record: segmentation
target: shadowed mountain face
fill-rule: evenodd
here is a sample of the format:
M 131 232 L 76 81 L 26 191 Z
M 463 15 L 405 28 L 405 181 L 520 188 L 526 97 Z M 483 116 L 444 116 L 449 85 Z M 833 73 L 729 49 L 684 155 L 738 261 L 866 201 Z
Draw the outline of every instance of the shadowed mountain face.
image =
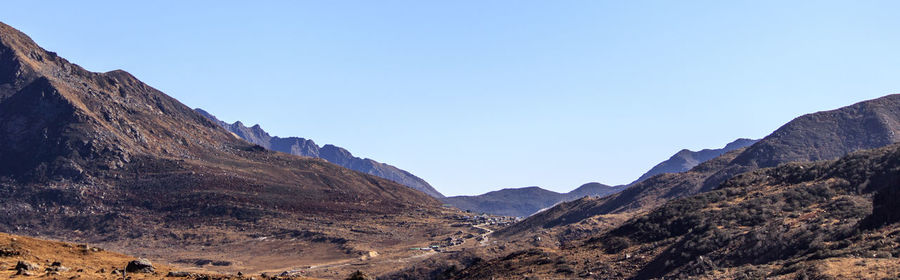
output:
M 862 102 L 834 110 L 814 113 L 798 117 L 749 147 L 732 151 L 696 166 L 687 172 L 660 174 L 630 186 L 623 191 L 607 197 L 586 199 L 568 204 L 564 203 L 507 228 L 498 234 L 512 234 L 528 231 L 536 227 L 546 228 L 574 223 L 599 215 L 628 212 L 657 206 L 671 199 L 688 196 L 717 188 L 724 181 L 742 173 L 789 162 L 803 162 L 832 159 L 857 150 L 881 147 L 898 141 L 900 130 L 900 96 L 896 94 Z
M 328 144 L 320 147 L 312 140 L 296 137 L 283 138 L 275 136 L 271 136 L 258 125 L 247 127 L 239 121 L 229 124 L 209 113 L 199 108 L 195 110 L 239 137 L 247 141 L 271 150 L 296 155 L 320 158 L 343 167 L 384 178 L 423 192 L 433 197 L 440 198 L 445 197 L 422 179 L 406 171 L 390 165 L 365 158 L 354 157 L 350 152 L 343 148 Z
M 727 144 L 724 148 L 718 149 L 706 149 L 699 151 L 692 151 L 685 149 L 680 151 L 665 161 L 658 164 L 630 184 L 636 184 L 658 174 L 669 173 L 678 173 L 687 171 L 700 164 L 728 152 L 749 146 L 757 142 L 756 140 L 741 138 Z
M 619 191 L 625 186 L 617 186 L 613 187 L 597 183 L 587 183 L 567 193 L 559 193 L 543 189 L 539 187 L 511 188 L 494 191 L 475 196 L 456 196 L 444 198 L 444 202 L 464 210 L 470 210 L 477 213 L 487 213 L 496 215 L 526 217 L 548 207 L 564 201 L 568 201 L 586 196 L 605 196 Z
M 439 230 L 440 224 L 416 222 L 442 216 L 440 202 L 425 194 L 388 180 L 343 168 L 322 160 L 271 152 L 241 139 L 174 99 L 119 70 L 105 73 L 90 72 L 37 46 L 29 37 L 0 22 L 0 201 L 0 231 L 101 243 L 150 256 L 155 252 L 211 251 L 263 248 L 249 243 L 263 235 L 298 254 L 310 246 L 325 246 L 342 255 L 367 250 L 359 245 L 380 240 L 388 244 L 421 238 L 429 230 Z M 396 225 L 408 216 L 411 223 L 399 229 Z M 259 254 L 277 254 L 263 249 Z

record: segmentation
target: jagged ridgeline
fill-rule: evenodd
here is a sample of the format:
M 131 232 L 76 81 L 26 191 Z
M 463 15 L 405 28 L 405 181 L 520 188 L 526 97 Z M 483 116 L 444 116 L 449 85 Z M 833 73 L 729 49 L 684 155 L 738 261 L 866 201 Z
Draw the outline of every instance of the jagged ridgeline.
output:
M 241 138 L 270 150 L 296 155 L 320 158 L 343 167 L 384 178 L 423 192 L 437 198 L 445 197 L 424 180 L 406 171 L 385 163 L 381 163 L 371 159 L 355 157 L 346 149 L 328 144 L 321 147 L 312 140 L 298 137 L 290 137 L 284 138 L 270 135 L 258 125 L 248 127 L 239 121 L 230 124 L 220 120 L 213 115 L 197 107 L 196 111 Z

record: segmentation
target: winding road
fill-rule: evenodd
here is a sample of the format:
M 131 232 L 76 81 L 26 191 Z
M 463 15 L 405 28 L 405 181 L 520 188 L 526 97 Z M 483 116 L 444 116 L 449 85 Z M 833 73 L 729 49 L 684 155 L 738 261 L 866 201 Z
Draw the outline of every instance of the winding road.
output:
M 481 224 L 477 225 L 473 225 L 473 227 L 480 229 L 485 230 L 485 233 L 481 235 L 482 239 L 479 244 L 480 246 L 484 246 L 488 245 L 489 238 L 488 236 L 494 231 L 490 229 L 483 226 L 487 225 L 485 224 Z

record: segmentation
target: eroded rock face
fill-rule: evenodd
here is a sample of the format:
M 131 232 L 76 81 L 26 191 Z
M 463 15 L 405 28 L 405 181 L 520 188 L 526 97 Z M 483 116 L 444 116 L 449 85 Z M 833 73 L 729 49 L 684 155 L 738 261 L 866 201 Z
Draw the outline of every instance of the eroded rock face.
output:
M 135 273 L 151 273 L 155 272 L 155 269 L 150 261 L 144 258 L 139 258 L 128 263 L 125 269 L 126 272 Z

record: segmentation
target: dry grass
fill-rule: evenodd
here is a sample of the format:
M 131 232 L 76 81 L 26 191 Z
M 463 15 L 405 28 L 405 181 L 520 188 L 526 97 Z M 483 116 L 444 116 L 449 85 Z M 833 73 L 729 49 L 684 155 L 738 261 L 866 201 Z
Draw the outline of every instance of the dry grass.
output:
M 124 268 L 128 262 L 135 259 L 134 257 L 107 251 L 95 251 L 86 247 L 70 243 L 51 241 L 0 233 L 0 248 L 11 248 L 21 254 L 17 256 L 0 256 L 0 277 L 8 278 L 18 273 L 14 268 L 18 261 L 26 261 L 36 264 L 41 267 L 34 273 L 36 279 L 69 279 L 73 277 L 84 279 L 121 279 L 121 276 L 112 274 L 113 270 Z M 128 274 L 133 279 L 158 279 L 173 269 L 170 266 L 155 264 L 157 274 Z M 59 275 L 50 275 L 45 273 L 44 268 L 48 267 L 54 262 L 58 262 L 70 270 L 60 272 Z

